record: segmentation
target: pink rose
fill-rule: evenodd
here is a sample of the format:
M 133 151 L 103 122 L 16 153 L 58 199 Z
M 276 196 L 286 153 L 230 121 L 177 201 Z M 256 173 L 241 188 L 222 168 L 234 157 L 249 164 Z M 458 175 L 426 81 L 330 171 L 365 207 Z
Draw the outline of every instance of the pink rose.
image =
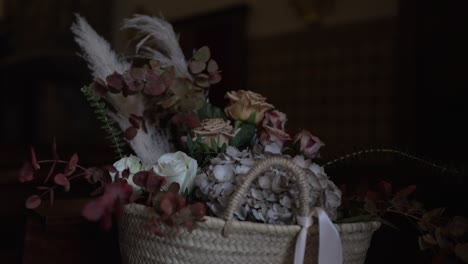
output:
M 279 143 L 280 146 L 282 146 L 284 142 L 284 141 L 291 140 L 290 136 L 285 132 L 282 130 L 274 128 L 268 126 L 264 126 L 261 130 L 259 139 L 260 143 L 264 146 L 268 145 L 274 142 Z
M 294 145 L 296 146 L 300 153 L 302 153 L 306 158 L 311 159 L 315 158 L 319 155 L 319 151 L 321 147 L 326 145 L 319 139 L 319 138 L 313 135 L 309 132 L 303 129 L 295 136 L 294 141 Z
M 287 115 L 277 110 L 273 110 L 275 111 L 270 111 L 265 113 L 265 117 L 262 121 L 262 125 L 270 127 L 284 131 L 285 129 L 285 124 L 287 120 Z

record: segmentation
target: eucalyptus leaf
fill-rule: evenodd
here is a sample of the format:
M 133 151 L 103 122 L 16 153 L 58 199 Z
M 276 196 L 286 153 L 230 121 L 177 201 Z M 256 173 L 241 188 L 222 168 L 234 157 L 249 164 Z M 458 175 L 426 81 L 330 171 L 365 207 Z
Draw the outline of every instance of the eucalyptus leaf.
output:
M 210 50 L 207 46 L 203 46 L 202 48 L 198 49 L 195 53 L 193 57 L 194 60 L 206 63 L 209 59 L 211 55 Z
M 217 118 L 221 118 L 225 120 L 227 120 L 227 116 L 226 115 L 221 109 L 217 107 L 212 105 L 213 104 L 206 103 L 198 112 L 199 121 L 200 120 Z

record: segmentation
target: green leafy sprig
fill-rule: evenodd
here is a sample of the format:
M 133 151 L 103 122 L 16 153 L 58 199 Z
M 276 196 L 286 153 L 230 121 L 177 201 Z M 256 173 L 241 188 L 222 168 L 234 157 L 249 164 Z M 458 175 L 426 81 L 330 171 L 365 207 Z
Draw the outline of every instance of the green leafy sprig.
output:
M 105 131 L 107 135 L 106 138 L 111 142 L 110 146 L 118 156 L 121 159 L 124 155 L 124 148 L 127 144 L 123 138 L 123 133 L 120 128 L 117 127 L 115 121 L 109 118 L 107 114 L 109 110 L 108 109 L 105 102 L 101 100 L 99 96 L 94 95 L 93 91 L 89 87 L 85 86 L 80 89 L 85 96 L 90 105 L 94 110 L 96 117 L 102 124 L 101 128 Z

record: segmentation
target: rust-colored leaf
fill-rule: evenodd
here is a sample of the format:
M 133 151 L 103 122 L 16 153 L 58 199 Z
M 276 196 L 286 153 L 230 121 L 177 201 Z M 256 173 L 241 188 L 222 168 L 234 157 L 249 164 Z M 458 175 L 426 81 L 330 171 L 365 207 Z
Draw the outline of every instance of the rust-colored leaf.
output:
M 34 209 L 38 207 L 41 203 L 42 200 L 41 199 L 38 195 L 32 195 L 26 200 L 25 204 L 26 208 L 30 209 Z
M 132 126 L 130 127 L 128 127 L 125 131 L 125 137 L 129 140 L 131 140 L 136 137 L 137 133 L 138 133 L 138 129 Z
M 204 62 L 193 60 L 189 62 L 189 68 L 192 74 L 198 74 L 202 72 L 206 67 L 206 63 Z
M 54 176 L 54 182 L 58 185 L 63 186 L 67 186 L 69 183 L 69 181 L 63 173 L 59 173 Z
M 22 183 L 32 181 L 34 178 L 34 171 L 32 166 L 30 162 L 25 162 L 22 166 L 19 173 L 19 181 Z
M 77 163 L 79 159 L 77 153 L 74 153 L 70 159 L 67 165 L 66 170 L 65 169 L 66 176 L 70 176 L 71 175 L 75 172 Z

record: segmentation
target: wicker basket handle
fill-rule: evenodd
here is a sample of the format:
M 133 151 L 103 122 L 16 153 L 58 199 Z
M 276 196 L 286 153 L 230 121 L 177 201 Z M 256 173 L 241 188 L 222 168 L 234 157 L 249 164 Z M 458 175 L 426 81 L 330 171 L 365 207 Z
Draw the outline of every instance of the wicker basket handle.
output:
M 245 176 L 245 180 L 239 185 L 238 185 L 233 193 L 230 197 L 230 200 L 225 210 L 223 218 L 226 222 L 223 228 L 223 236 L 227 237 L 229 235 L 233 219 L 233 215 L 239 204 L 245 192 L 256 178 L 273 167 L 281 167 L 290 171 L 295 177 L 299 192 L 299 207 L 298 216 L 309 216 L 309 209 L 308 200 L 310 187 L 309 186 L 307 175 L 312 174 L 316 181 L 315 176 L 312 172 L 308 173 L 304 169 L 300 167 L 291 160 L 280 156 L 273 156 L 261 160 L 256 163 Z

